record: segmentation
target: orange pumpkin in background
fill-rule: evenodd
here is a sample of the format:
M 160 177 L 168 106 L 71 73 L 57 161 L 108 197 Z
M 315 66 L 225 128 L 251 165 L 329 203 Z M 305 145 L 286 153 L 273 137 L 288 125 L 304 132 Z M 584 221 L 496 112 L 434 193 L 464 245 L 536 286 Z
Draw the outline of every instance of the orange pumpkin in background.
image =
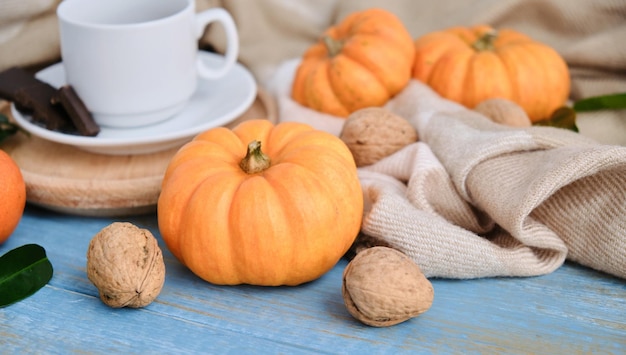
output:
M 346 117 L 351 113 L 362 108 L 383 105 L 406 86 L 411 78 L 414 54 L 413 38 L 402 23 L 393 13 L 380 9 L 370 9 L 348 15 L 342 22 L 326 31 L 317 43 L 306 51 L 296 72 L 292 88 L 292 97 L 298 103 L 314 110 L 340 117 Z
M 564 60 L 553 48 L 538 42 L 519 32 L 509 29 L 496 30 L 486 24 L 470 27 L 455 27 L 427 34 L 415 40 L 416 51 L 413 72 L 413 77 L 427 84 L 443 97 L 460 103 L 469 108 L 473 108 L 482 101 L 492 98 L 503 98 L 511 100 L 520 105 L 527 113 L 533 123 L 548 118 L 558 108 L 565 104 L 570 92 L 570 77 L 568 67 Z
M 165 174 L 158 203 L 158 224 L 162 237 L 171 253 L 199 277 L 214 284 L 295 285 L 314 280 L 330 270 L 350 247 L 360 230 L 363 208 L 363 197 L 354 160 L 348 148 L 338 137 L 300 123 L 288 122 L 275 125 L 266 120 L 249 120 L 231 130 L 221 127 L 206 131 L 181 148 L 170 162 Z

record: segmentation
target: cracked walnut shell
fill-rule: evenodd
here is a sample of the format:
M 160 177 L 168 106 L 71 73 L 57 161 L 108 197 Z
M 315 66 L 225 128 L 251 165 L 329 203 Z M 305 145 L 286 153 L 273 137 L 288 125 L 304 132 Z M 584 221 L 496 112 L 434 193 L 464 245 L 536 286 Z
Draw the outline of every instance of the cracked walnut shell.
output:
M 401 252 L 388 247 L 378 246 L 360 251 L 350 262 L 344 271 L 342 293 L 347 310 L 355 318 L 365 324 L 377 327 L 384 327 L 394 325 L 405 321 L 424 313 L 431 307 L 434 297 L 434 291 L 432 285 L 417 266 L 410 258 Z
M 161 250 L 158 245 L 157 241 L 149 230 L 139 228 L 129 222 L 115 222 L 104 228 L 91 239 L 87 254 L 87 274 L 89 279 L 99 290 L 100 299 L 109 306 L 115 308 L 125 307 L 138 308 L 146 306 L 156 299 L 163 286 L 165 278 L 165 267 Z

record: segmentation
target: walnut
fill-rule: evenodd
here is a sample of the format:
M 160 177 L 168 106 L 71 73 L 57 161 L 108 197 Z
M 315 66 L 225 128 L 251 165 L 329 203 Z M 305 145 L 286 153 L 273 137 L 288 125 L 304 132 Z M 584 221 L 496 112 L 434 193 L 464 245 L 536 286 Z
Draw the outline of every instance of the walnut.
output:
M 165 278 L 165 267 L 161 250 L 156 240 L 149 230 L 141 229 L 130 223 L 122 222 L 115 222 L 104 228 L 91 239 L 87 254 L 87 275 L 89 279 L 98 289 L 101 300 L 110 307 L 117 308 L 123 307 L 140 308 L 148 305 L 157 297 L 163 286 Z
M 423 313 L 431 307 L 434 296 L 434 291 L 432 285 L 413 261 L 403 253 L 392 248 L 377 246 L 359 252 L 344 270 L 342 291 L 344 302 L 349 313 L 364 324 L 377 327 L 391 326 L 406 321 Z
M 491 98 L 483 101 L 474 108 L 474 110 L 482 114 L 497 123 L 515 127 L 531 127 L 531 121 L 523 108 L 516 103 L 507 99 L 497 98 Z
M 348 147 L 354 157 L 357 166 L 361 166 L 370 165 L 385 157 L 418 140 L 418 134 L 414 127 L 405 119 L 383 108 L 377 107 L 369 107 L 354 112 L 349 116 L 344 124 L 340 137 Z

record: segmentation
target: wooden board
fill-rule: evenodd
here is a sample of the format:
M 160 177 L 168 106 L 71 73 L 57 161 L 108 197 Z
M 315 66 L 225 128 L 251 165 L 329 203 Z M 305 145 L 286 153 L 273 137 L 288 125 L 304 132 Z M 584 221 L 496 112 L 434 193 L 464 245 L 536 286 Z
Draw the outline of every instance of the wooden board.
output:
M 33 136 L 18 134 L 1 143 L 0 148 L 6 151 L 16 162 L 20 168 L 27 186 L 27 199 L 29 203 L 65 213 L 89 216 L 122 216 L 148 213 L 155 211 L 163 174 L 170 160 L 180 147 L 150 154 L 117 156 L 96 154 L 84 151 L 75 147 L 52 142 Z M 265 91 L 259 90 L 256 100 L 245 113 L 227 126 L 232 127 L 247 119 L 264 118 L 277 122 L 277 114 L 273 98 Z M 0 105 L 0 112 L 10 117 L 10 104 L 4 100 Z

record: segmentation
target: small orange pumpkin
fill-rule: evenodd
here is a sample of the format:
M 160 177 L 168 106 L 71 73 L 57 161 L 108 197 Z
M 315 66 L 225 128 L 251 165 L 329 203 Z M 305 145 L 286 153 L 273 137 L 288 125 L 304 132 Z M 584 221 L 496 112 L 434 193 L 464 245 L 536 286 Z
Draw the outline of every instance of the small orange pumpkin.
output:
M 454 27 L 424 35 L 415 41 L 416 52 L 413 70 L 413 77 L 422 81 L 430 86 L 443 97 L 459 102 L 469 108 L 473 108 L 482 101 L 492 98 L 502 98 L 512 100 L 521 106 L 527 113 L 533 123 L 547 118 L 558 108 L 564 105 L 570 92 L 570 76 L 566 62 L 553 48 L 533 40 L 526 35 L 510 29 L 495 30 L 486 24 L 470 27 Z
M 301 123 L 288 122 L 275 125 L 266 120 L 249 120 L 231 130 L 221 127 L 205 131 L 181 148 L 169 163 L 162 185 L 162 191 L 158 201 L 158 221 L 160 233 L 172 254 L 199 277 L 214 284 L 295 285 L 316 279 L 332 268 L 354 242 L 360 228 L 363 208 L 363 197 L 354 161 L 349 150 L 339 138 Z
M 292 96 L 295 101 L 302 105 L 321 112 L 344 118 L 358 109 L 374 106 L 381 106 L 405 87 L 411 78 L 411 73 L 414 55 L 413 39 L 401 21 L 393 14 L 381 9 L 370 9 L 350 14 L 339 24 L 328 29 L 316 44 L 309 48 L 304 54 L 295 75 L 292 87 Z

